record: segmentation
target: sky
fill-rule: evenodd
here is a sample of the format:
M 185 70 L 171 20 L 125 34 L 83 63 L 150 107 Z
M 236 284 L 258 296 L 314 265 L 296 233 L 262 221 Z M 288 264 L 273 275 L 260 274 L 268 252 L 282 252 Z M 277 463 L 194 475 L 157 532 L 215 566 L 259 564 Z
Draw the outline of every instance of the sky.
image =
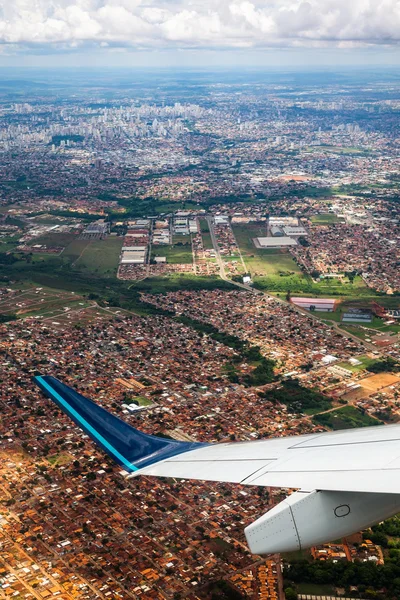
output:
M 0 66 L 40 67 L 85 66 L 134 66 L 138 67 L 215 66 L 231 67 L 240 66 L 291 66 L 400 65 L 400 0 L 109 0 L 0 0 Z

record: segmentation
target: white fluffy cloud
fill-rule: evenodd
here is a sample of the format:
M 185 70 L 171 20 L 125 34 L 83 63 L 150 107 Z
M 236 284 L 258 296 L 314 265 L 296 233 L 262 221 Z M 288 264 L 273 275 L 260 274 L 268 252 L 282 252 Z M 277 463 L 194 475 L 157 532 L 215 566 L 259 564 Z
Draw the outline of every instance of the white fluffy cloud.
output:
M 373 44 L 396 45 L 400 39 L 400 0 L 267 0 L 263 2 L 256 0 L 0 0 L 0 43 L 22 46 L 76 47 L 88 43 L 118 47 L 157 48 L 169 47 L 222 48 L 337 45 L 342 46 Z

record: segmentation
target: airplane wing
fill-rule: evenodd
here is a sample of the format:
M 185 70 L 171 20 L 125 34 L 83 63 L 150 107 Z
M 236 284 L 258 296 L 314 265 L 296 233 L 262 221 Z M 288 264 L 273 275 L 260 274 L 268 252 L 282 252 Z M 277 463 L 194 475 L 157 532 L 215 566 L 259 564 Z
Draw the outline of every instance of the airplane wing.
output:
M 35 381 L 44 393 L 49 397 L 120 466 L 133 477 L 139 475 L 215 481 L 261 486 L 301 489 L 245 530 L 251 550 L 258 554 L 295 547 L 307 547 L 311 539 L 327 539 L 327 511 L 333 514 L 335 527 L 332 532 L 334 538 L 351 533 L 400 511 L 400 425 L 384 426 L 256 441 L 215 444 L 177 441 L 144 434 L 51 376 L 36 376 Z M 299 536 L 299 522 L 293 526 L 295 513 L 306 508 L 305 523 L 321 511 L 320 536 L 303 533 L 302 541 Z M 272 543 L 270 532 L 268 545 L 265 541 L 266 528 L 270 531 L 271 523 L 284 523 L 287 519 L 295 534 L 292 541 L 279 545 L 277 537 Z M 249 534 L 256 531 L 258 538 L 262 530 L 262 542 L 249 540 Z M 349 513 L 337 516 L 336 509 Z M 264 522 L 268 516 L 268 527 Z

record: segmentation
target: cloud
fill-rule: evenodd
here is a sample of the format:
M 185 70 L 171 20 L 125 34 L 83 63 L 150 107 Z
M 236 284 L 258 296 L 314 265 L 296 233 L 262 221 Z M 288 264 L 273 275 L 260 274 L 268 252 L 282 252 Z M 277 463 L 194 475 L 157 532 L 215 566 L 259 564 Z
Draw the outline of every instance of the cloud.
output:
M 262 2 L 258 0 L 42 0 L 0 0 L 0 43 L 17 47 L 40 46 L 51 49 L 97 44 L 101 46 L 144 48 L 232 48 L 254 47 L 258 48 L 279 47 L 324 47 L 328 46 L 349 47 L 371 45 L 397 45 L 400 40 L 400 0 L 267 0 Z

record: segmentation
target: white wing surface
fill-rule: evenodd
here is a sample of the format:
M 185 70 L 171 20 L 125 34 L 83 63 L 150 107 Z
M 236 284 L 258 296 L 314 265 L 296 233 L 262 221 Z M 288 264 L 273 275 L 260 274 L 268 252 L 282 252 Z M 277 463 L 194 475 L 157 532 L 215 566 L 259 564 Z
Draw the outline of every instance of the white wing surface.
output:
M 168 458 L 144 468 L 134 474 L 239 483 L 245 485 L 298 488 L 305 490 L 324 490 L 390 493 L 400 494 L 400 425 L 393 425 L 356 429 L 337 432 L 255 441 L 212 445 L 206 446 Z

